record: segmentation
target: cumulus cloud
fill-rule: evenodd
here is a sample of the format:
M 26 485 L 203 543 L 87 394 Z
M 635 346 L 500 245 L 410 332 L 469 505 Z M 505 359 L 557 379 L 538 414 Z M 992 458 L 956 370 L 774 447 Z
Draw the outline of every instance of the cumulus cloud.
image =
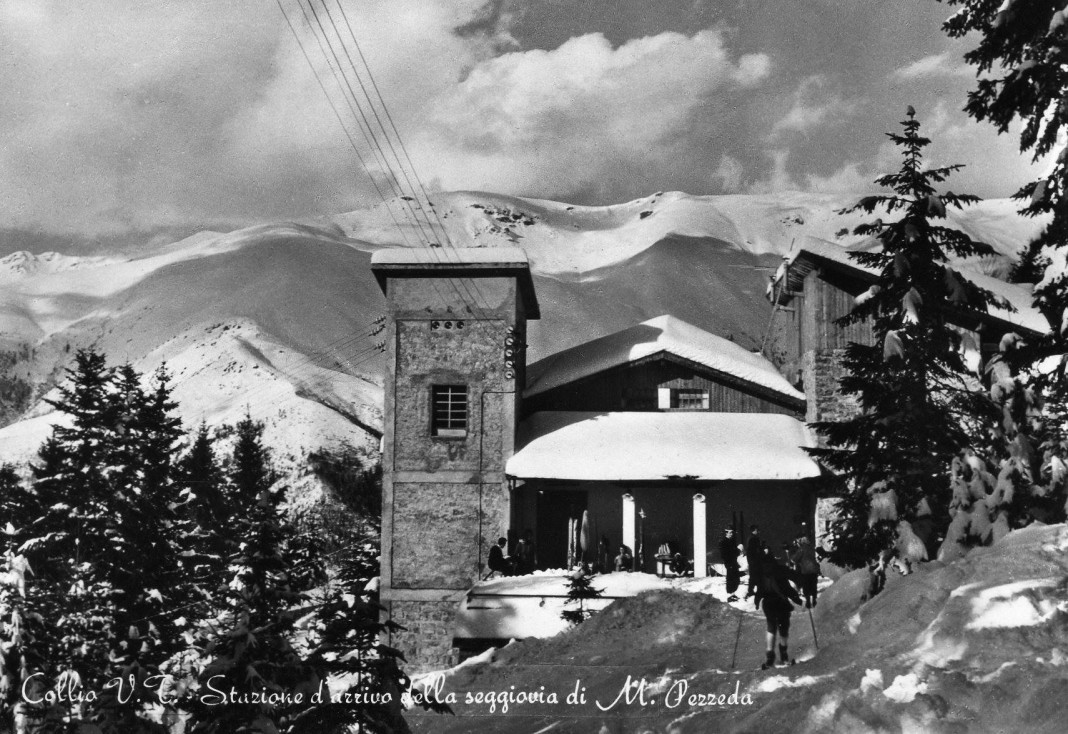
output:
M 0 0 L 0 92 L 9 103 L 0 108 L 0 196 L 5 202 L 5 226 L 36 226 L 64 230 L 102 231 L 177 223 L 235 222 L 290 217 L 351 209 L 373 195 L 370 180 L 359 167 L 323 94 L 276 6 L 189 0 L 178 3 L 146 3 L 127 0 L 85 0 L 75 5 L 57 0 Z M 401 126 L 425 114 L 426 100 L 457 83 L 466 70 L 491 55 L 501 40 L 497 31 L 454 33 L 457 22 L 478 16 L 482 0 L 450 0 L 428 4 L 419 0 L 377 0 L 345 6 Z M 295 1 L 283 0 L 286 8 L 339 105 L 341 98 Z
M 601 33 L 575 37 L 555 49 L 507 53 L 474 66 L 468 76 L 432 110 L 433 129 L 419 141 L 423 151 L 437 159 L 433 167 L 447 187 L 466 186 L 558 196 L 598 186 L 611 186 L 621 172 L 643 170 L 654 174 L 679 164 L 671 158 L 684 152 L 702 113 L 717 102 L 715 95 L 728 95 L 760 83 L 770 73 L 770 60 L 760 53 L 735 57 L 729 52 L 722 32 L 709 29 L 689 36 L 671 32 L 632 40 L 614 48 Z
M 773 126 L 771 134 L 781 136 L 787 133 L 804 133 L 823 125 L 839 123 L 857 110 L 857 101 L 846 100 L 839 94 L 829 90 L 830 84 L 824 75 L 813 75 L 802 80 L 792 96 L 792 105 L 783 116 Z

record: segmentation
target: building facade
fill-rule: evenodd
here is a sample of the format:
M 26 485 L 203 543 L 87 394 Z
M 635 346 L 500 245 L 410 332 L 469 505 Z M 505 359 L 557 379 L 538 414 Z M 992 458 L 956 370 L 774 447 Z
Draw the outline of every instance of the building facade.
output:
M 479 578 L 491 543 L 509 525 L 510 505 L 503 464 L 512 453 L 518 404 L 526 373 L 522 355 L 528 319 L 539 316 L 525 253 L 517 248 L 452 250 L 434 249 L 379 250 L 372 258 L 372 268 L 387 298 L 387 367 L 384 410 L 381 599 L 393 620 L 406 627 L 391 640 L 419 670 L 453 663 L 452 626 L 456 604 Z

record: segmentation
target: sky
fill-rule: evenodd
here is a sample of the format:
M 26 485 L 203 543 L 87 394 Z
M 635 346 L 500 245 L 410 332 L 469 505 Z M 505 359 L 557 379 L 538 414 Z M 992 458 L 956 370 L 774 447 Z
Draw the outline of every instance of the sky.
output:
M 907 105 L 913 105 L 931 144 L 931 164 L 965 163 L 949 188 L 990 198 L 1008 195 L 1040 169 L 1018 153 L 1017 139 L 969 119 L 961 110 L 976 77 L 961 59 L 975 39 L 949 40 L 939 28 L 954 8 L 932 0 L 318 0 L 335 10 L 341 1 L 419 176 L 431 190 L 474 189 L 593 205 L 620 203 L 659 191 L 680 190 L 697 195 L 803 191 L 863 193 L 879 174 L 896 168 L 900 159 L 884 133 L 898 129 Z M 167 226 L 232 225 L 350 211 L 380 201 L 372 179 L 359 162 L 283 15 L 284 8 L 338 105 L 341 98 L 294 0 L 0 0 L 0 228 L 30 228 L 52 232 L 107 233 Z M 375 171 L 371 149 L 357 137 L 357 148 Z

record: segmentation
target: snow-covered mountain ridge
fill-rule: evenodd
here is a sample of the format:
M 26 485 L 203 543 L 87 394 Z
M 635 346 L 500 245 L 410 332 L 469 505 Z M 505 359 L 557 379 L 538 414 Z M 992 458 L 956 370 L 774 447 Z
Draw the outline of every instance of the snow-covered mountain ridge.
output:
M 659 193 L 617 206 L 592 207 L 464 190 L 431 195 L 430 226 L 398 200 L 331 217 L 253 226 L 227 233 L 203 232 L 172 243 L 147 243 L 142 250 L 94 248 L 93 254 L 6 252 L 0 240 L 0 425 L 0 460 L 25 461 L 56 419 L 39 400 L 60 376 L 74 349 L 94 344 L 114 362 L 130 361 L 146 374 L 165 361 L 173 373 L 186 424 L 232 422 L 246 411 L 268 423 L 268 439 L 280 455 L 299 463 L 302 454 L 321 445 L 345 444 L 373 453 L 381 418 L 381 358 L 374 349 L 373 320 L 383 313 L 384 301 L 369 269 L 370 253 L 382 247 L 425 244 L 440 222 L 455 246 L 518 245 L 530 258 L 544 318 L 531 326 L 531 361 L 666 312 L 751 348 L 760 341 L 770 315 L 763 288 L 780 257 L 808 236 L 846 245 L 854 240 L 844 233 L 861 219 L 834 213 L 855 198 L 795 193 L 755 196 L 693 196 L 676 192 Z M 954 224 L 1010 257 L 1042 224 L 1016 215 L 1012 201 L 989 201 L 952 216 Z

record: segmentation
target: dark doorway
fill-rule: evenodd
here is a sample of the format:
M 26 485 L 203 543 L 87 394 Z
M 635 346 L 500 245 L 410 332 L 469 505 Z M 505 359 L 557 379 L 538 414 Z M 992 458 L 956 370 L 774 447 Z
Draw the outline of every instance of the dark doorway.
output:
M 536 506 L 537 520 L 537 535 L 536 540 L 539 569 L 556 568 L 566 568 L 567 562 L 569 519 L 581 523 L 583 513 L 587 508 L 587 490 L 543 490 L 538 493 Z M 591 544 L 596 547 L 596 538 L 591 538 Z

